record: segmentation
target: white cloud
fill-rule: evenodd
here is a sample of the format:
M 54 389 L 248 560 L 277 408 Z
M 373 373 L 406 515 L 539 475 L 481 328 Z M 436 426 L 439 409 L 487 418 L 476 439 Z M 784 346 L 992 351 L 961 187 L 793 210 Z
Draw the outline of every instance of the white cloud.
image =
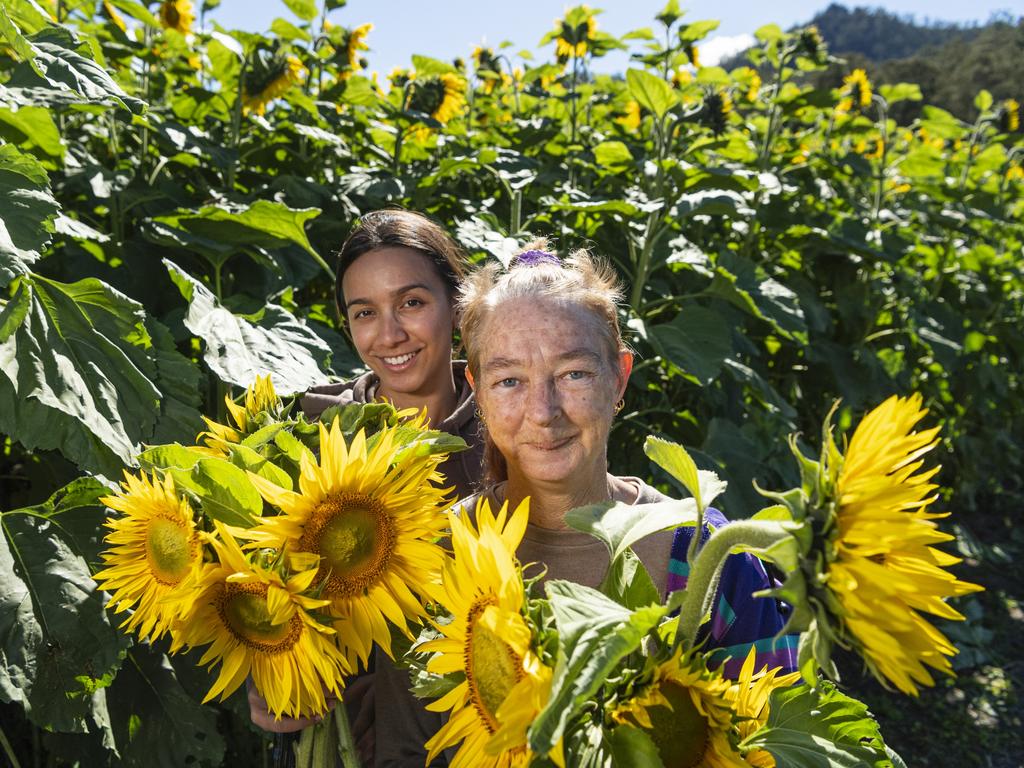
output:
M 723 60 L 754 45 L 757 41 L 752 34 L 740 34 L 732 36 L 716 36 L 711 38 L 703 44 L 698 44 L 700 61 L 703 66 L 716 66 Z

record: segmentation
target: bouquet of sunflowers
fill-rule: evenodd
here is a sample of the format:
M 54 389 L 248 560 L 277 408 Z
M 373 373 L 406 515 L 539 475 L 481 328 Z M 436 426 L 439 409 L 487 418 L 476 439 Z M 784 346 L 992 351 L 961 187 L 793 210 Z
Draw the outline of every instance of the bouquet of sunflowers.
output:
M 104 501 L 111 511 L 105 566 L 96 576 L 114 611 L 128 613 L 121 628 L 151 641 L 169 634 L 171 651 L 205 647 L 199 663 L 218 670 L 205 700 L 227 697 L 250 676 L 275 716 L 323 715 L 329 696 L 341 696 L 345 678 L 366 666 L 374 644 L 391 657 L 402 645 L 415 692 L 432 697 L 428 708 L 449 714 L 446 724 L 425 744 L 430 757 L 458 745 L 453 766 L 852 766 L 903 766 L 863 704 L 846 696 L 818 673 L 834 678 L 833 646 L 855 650 L 879 679 L 911 694 L 933 682 L 928 667 L 948 674 L 955 648 L 921 613 L 958 618 L 945 599 L 980 589 L 945 570 L 957 560 L 933 546 L 947 540 L 927 510 L 936 489 L 921 457 L 937 443 L 937 430 L 913 431 L 925 414 L 918 398 L 891 398 L 866 416 L 843 452 L 827 420 L 819 460 L 808 459 L 791 443 L 802 473 L 801 487 L 767 495 L 777 502 L 749 518 L 692 539 L 688 586 L 661 601 L 630 547 L 646 535 L 681 525 L 704 527 L 704 511 L 726 485 L 712 473 L 699 470 L 682 446 L 651 438 L 645 451 L 693 497 L 670 505 L 598 505 L 573 510 L 566 523 L 605 542 L 612 562 L 601 589 L 539 577 L 515 558 L 528 521 L 528 500 L 515 509 L 479 504 L 472 515 L 456 515 L 437 465 L 463 441 L 427 428 L 425 416 L 379 404 L 331 408 L 315 423 L 289 413 L 267 379 L 258 379 L 239 404 L 227 399 L 232 426 L 211 421 L 194 446 L 158 445 L 140 455 L 142 470 Z M 800 633 L 798 674 L 756 667 L 753 650 L 731 680 L 697 641 L 727 555 L 744 550 L 775 564 L 785 580 L 765 597 L 783 598 L 793 607 L 786 633 Z M 357 764 L 344 712 L 337 710 L 324 725 L 304 732 L 298 755 L 305 765 Z

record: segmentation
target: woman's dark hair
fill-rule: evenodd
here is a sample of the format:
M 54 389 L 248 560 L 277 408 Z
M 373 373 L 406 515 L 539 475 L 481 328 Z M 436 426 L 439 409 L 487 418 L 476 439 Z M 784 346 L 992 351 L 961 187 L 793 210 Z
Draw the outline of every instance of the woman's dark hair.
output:
M 465 255 L 460 247 L 441 226 L 420 213 L 399 209 L 383 209 L 366 213 L 346 239 L 338 255 L 336 272 L 335 297 L 342 322 L 347 325 L 345 302 L 342 287 L 343 277 L 348 268 L 362 255 L 385 247 L 405 247 L 420 252 L 431 261 L 445 286 L 450 298 L 454 299 L 466 269 Z

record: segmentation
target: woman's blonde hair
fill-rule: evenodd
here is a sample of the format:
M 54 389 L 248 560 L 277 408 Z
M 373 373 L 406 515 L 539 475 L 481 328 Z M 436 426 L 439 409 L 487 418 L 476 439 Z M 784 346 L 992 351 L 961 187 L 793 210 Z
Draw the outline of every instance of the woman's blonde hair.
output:
M 529 298 L 554 300 L 561 304 L 579 306 L 589 311 L 597 321 L 596 326 L 604 342 L 603 355 L 613 370 L 617 369 L 618 355 L 627 348 L 622 340 L 617 305 L 622 298 L 622 291 L 616 273 L 609 264 L 584 249 L 575 250 L 563 261 L 550 252 L 546 238 L 531 242 L 512 258 L 507 268 L 496 262 L 490 262 L 470 273 L 459 288 L 458 309 L 462 341 L 471 375 L 479 381 L 480 371 L 480 351 L 486 340 L 482 338 L 488 318 L 498 306 L 510 300 Z M 485 479 L 491 483 L 507 479 L 507 468 L 503 457 L 487 436 L 485 442 Z

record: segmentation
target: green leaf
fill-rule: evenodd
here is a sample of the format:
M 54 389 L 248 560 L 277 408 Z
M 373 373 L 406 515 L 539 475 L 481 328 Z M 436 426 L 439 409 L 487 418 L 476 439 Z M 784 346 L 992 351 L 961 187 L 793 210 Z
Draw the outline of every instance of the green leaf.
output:
M 131 641 L 116 628 L 104 606 L 105 595 L 97 589 L 82 549 L 81 532 L 89 529 L 100 530 L 106 510 L 95 501 L 106 490 L 94 480 L 64 488 L 41 505 L 0 513 L 4 537 L 0 537 L 0 701 L 21 703 L 31 721 L 47 729 L 83 732 L 86 717 L 94 714 L 93 699 L 120 664 L 122 653 Z
M 646 71 L 637 69 L 629 69 L 626 74 L 627 87 L 633 98 L 642 106 L 660 118 L 677 103 L 678 97 L 671 85 L 661 78 Z
M 93 278 L 66 285 L 34 275 L 23 279 L 10 303 L 0 313 L 0 328 L 9 328 L 8 314 L 25 314 L 12 334 L 0 343 L 0 428 L 29 449 L 56 449 L 85 470 L 116 476 L 124 465 L 132 465 L 140 443 L 151 440 L 162 424 L 170 433 L 192 428 L 199 420 L 193 406 L 196 396 L 174 388 L 194 384 L 194 366 L 177 352 L 168 333 L 148 333 L 149 324 L 141 305 Z
M 649 335 L 661 354 L 686 374 L 701 384 L 708 384 L 718 377 L 725 359 L 732 351 L 730 331 L 718 312 L 694 304 L 687 306 L 669 323 L 649 327 Z
M 702 39 L 720 26 L 720 21 L 716 20 L 702 20 L 682 26 L 678 31 L 678 36 L 681 43 L 691 43 Z
M 308 31 L 299 28 L 290 22 L 282 18 L 275 18 L 271 24 L 271 30 L 278 38 L 289 41 L 296 40 L 300 40 L 304 42 L 310 42 L 312 38 Z
M 715 267 L 715 278 L 705 292 L 723 299 L 752 315 L 769 323 L 777 333 L 787 338 L 805 340 L 807 331 L 803 310 L 795 292 L 775 279 L 765 274 L 763 269 L 744 257 L 730 253 L 722 253 Z
M 108 0 L 114 7 L 131 17 L 134 18 L 155 29 L 160 27 L 160 20 L 155 16 L 141 3 L 134 0 Z
M 298 17 L 304 21 L 309 22 L 316 18 L 318 11 L 316 0 L 283 0 L 286 6 Z
M 754 33 L 755 38 L 762 43 L 767 43 L 779 40 L 784 36 L 782 29 L 775 23 L 760 26 Z
M 53 227 L 52 222 L 59 210 L 59 205 L 51 194 L 48 174 L 39 161 L 9 144 L 0 146 L 0 288 L 5 288 L 16 276 L 29 274 L 31 265 L 40 258 L 50 239 Z
M 889 105 L 902 101 L 921 101 L 923 97 L 919 85 L 915 83 L 897 83 L 895 84 L 883 84 L 879 85 L 878 90 L 881 95 Z
M 644 504 L 634 504 L 605 502 L 576 508 L 565 514 L 565 523 L 574 529 L 591 534 L 607 545 L 612 561 L 618 559 L 632 544 L 656 532 L 696 523 L 696 504 L 691 500 L 673 500 Z
M 0 88 L 0 103 L 52 107 L 73 104 L 88 104 L 119 107 L 135 114 L 142 114 L 147 107 L 144 102 L 127 94 L 95 59 L 91 47 L 82 41 L 67 27 L 54 25 L 45 28 L 26 38 L 35 57 L 29 62 L 22 62 L 15 67 L 10 78 Z
M 150 447 L 138 455 L 138 459 L 142 469 L 149 470 L 156 468 L 163 469 L 177 468 L 187 470 L 191 470 L 201 459 L 209 458 L 210 454 L 194 446 L 186 446 L 178 444 L 168 444 Z
M 637 650 L 647 633 L 656 627 L 667 612 L 667 607 L 655 604 L 632 612 L 595 590 L 568 581 L 552 580 L 545 585 L 559 634 L 558 658 L 548 704 L 536 717 L 528 732 L 529 747 L 537 754 L 547 754 L 562 736 L 566 725 L 592 697 L 623 657 Z
M 417 77 L 423 77 L 448 73 L 458 74 L 454 66 L 446 62 L 437 59 L 417 54 L 411 56 L 412 64 L 412 68 L 416 71 Z
M 241 387 L 249 387 L 258 375 L 271 374 L 277 392 L 283 396 L 303 392 L 313 385 L 328 382 L 321 369 L 328 361 L 330 349 L 307 325 L 279 306 L 268 303 L 255 323 L 224 308 L 203 284 L 166 259 L 165 264 L 173 280 L 189 304 L 184 320 L 185 327 L 205 342 L 204 359 L 214 373 L 223 381 Z
M 287 490 L 292 490 L 293 485 L 290 475 L 267 458 L 263 456 L 255 450 L 245 445 L 232 445 L 230 460 L 235 466 L 254 473 Z
M 647 569 L 631 549 L 627 549 L 621 557 L 612 562 L 599 588 L 601 592 L 617 602 L 632 610 L 660 602 L 661 596 Z
M 225 459 L 206 458 L 198 461 L 190 471 L 179 469 L 170 469 L 176 484 L 197 496 L 204 514 L 229 525 L 248 528 L 253 526 L 264 511 L 262 497 L 249 480 L 245 471 Z
M 16 55 L 16 60 L 30 62 L 34 60 L 35 52 L 33 48 L 21 33 L 17 26 L 8 14 L 6 4 L 0 6 L 0 39 L 4 40 Z
M 205 706 L 183 688 L 178 676 L 165 655 L 148 645 L 138 645 L 131 649 L 110 690 L 109 705 L 114 727 L 115 742 L 121 754 L 118 764 L 130 768 L 176 768 L 183 765 L 221 765 L 224 757 L 225 743 L 218 729 L 218 712 L 212 707 Z
M 683 446 L 654 436 L 647 436 L 643 449 L 648 457 L 682 484 L 692 495 L 698 508 L 702 511 L 708 508 L 718 496 L 726 490 L 727 483 L 719 479 L 716 473 L 698 469 L 695 463 Z
M 64 146 L 50 110 L 42 107 L 23 106 L 16 110 L 0 109 L 0 134 L 13 143 L 26 148 L 36 147 L 51 157 L 62 158 L 64 154 Z
M 828 681 L 819 681 L 815 689 L 805 683 L 794 687 L 777 689 L 772 693 L 769 702 L 770 712 L 766 725 L 744 740 L 740 747 L 764 749 L 772 754 L 778 764 L 793 768 L 891 768 L 877 724 L 864 704 L 841 693 Z
M 623 142 L 617 141 L 605 141 L 594 147 L 593 151 L 597 164 L 611 170 L 620 170 L 632 164 L 633 157 L 628 148 Z
M 988 90 L 982 89 L 977 94 L 973 102 L 975 107 L 981 112 L 985 112 L 989 110 L 993 103 L 993 99 L 992 95 Z
M 613 765 L 625 768 L 665 768 L 657 746 L 645 730 L 627 724 L 618 726 L 612 729 L 608 739 L 613 757 Z
M 234 246 L 257 245 L 272 248 L 279 248 L 289 243 L 296 244 L 319 261 L 320 257 L 310 244 L 305 231 L 305 223 L 319 215 L 320 210 L 315 208 L 293 209 L 282 203 L 258 200 L 250 206 L 236 209 L 219 206 L 208 206 L 195 211 L 183 211 L 171 215 L 156 217 L 154 221 L 198 235 L 216 242 Z

